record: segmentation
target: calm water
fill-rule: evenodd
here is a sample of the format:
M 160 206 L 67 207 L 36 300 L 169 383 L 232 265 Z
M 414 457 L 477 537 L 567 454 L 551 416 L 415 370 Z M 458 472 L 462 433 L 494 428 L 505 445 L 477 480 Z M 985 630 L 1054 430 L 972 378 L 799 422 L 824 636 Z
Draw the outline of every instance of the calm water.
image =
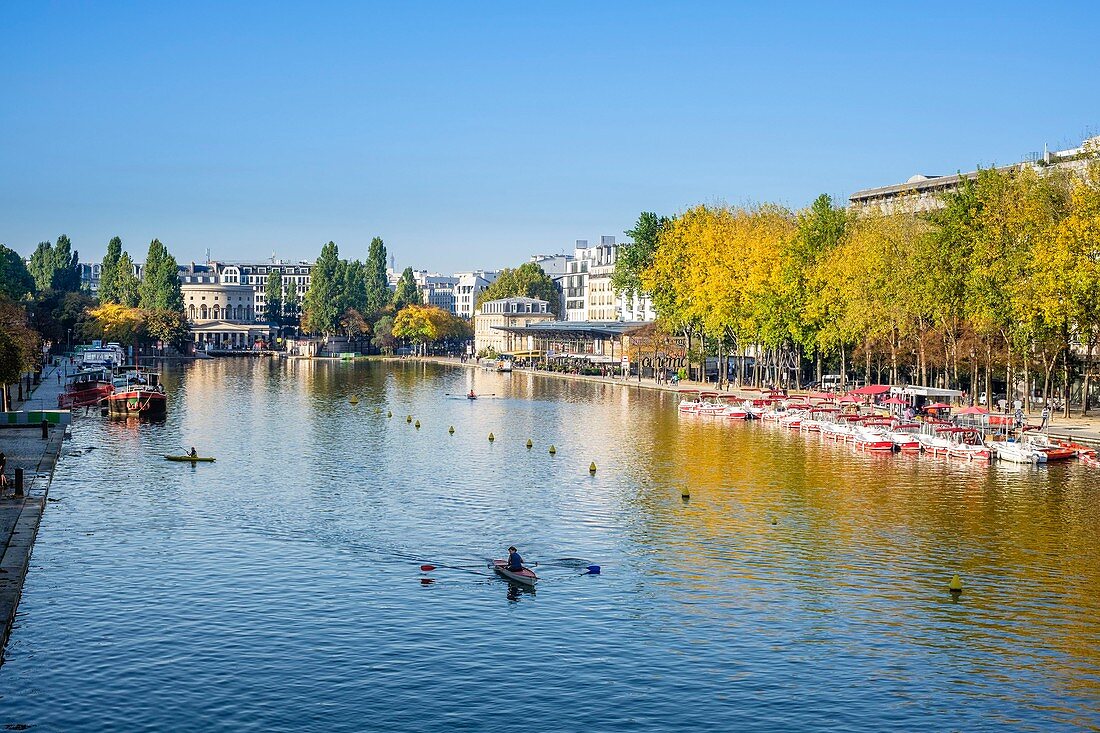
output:
M 341 731 L 1062 730 L 1100 726 L 1100 473 L 1079 466 L 977 467 L 903 456 L 869 456 L 767 425 L 677 416 L 673 396 L 517 374 L 508 376 L 418 364 L 321 364 L 239 359 L 198 363 L 167 372 L 172 398 L 165 425 L 80 418 L 55 480 L 13 636 L 0 675 L 0 725 L 32 725 L 34 730 Z M 537 593 L 519 592 L 477 568 L 512 542 L 541 566 Z M 193 445 L 219 462 L 193 467 L 159 459 Z M 961 573 L 967 589 L 957 602 L 944 589 L 952 573 Z M 472 388 L 497 396 L 472 402 L 444 396 Z M 471 567 L 422 573 L 421 562 Z M 579 575 L 589 561 L 603 566 L 600 576 Z

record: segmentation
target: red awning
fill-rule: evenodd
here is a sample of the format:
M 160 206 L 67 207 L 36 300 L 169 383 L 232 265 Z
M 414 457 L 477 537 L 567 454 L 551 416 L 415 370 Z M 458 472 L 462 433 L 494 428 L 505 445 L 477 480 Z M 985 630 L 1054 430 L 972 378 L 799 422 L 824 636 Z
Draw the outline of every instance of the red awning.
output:
M 926 405 L 924 409 L 949 409 L 953 406 L 942 402 L 938 402 L 930 405 Z
M 887 385 L 870 385 L 850 391 L 849 394 L 854 395 L 877 395 L 889 392 L 891 386 Z
M 905 400 L 898 398 L 891 398 L 884 401 L 879 404 L 886 405 L 894 405 L 903 406 L 907 404 Z
M 957 415 L 987 415 L 990 413 L 987 409 L 975 406 L 970 406 L 956 412 Z

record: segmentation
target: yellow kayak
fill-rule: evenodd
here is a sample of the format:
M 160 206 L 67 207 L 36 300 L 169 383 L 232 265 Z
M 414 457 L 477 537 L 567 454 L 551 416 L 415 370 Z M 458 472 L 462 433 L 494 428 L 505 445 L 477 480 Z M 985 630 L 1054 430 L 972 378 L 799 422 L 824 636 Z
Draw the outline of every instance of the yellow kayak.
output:
M 193 457 L 188 455 L 165 455 L 164 458 L 169 461 L 186 462 L 214 462 L 216 459 L 212 457 L 205 457 L 197 456 Z

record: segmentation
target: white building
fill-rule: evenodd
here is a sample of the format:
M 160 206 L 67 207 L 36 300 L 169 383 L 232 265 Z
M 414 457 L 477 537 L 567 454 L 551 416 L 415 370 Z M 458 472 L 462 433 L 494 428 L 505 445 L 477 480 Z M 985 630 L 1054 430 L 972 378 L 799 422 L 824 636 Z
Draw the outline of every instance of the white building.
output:
M 181 289 L 185 314 L 189 322 L 192 339 L 200 349 L 248 349 L 258 342 L 267 342 L 270 337 L 270 329 L 265 325 L 256 325 L 256 320 L 262 320 L 262 312 L 258 319 L 254 309 L 254 287 L 239 283 L 239 274 L 235 269 L 227 268 L 231 274 L 226 276 L 226 270 L 219 270 L 217 263 L 198 265 L 192 264 L 180 268 Z
M 587 297 L 590 262 L 588 240 L 576 240 L 574 254 L 568 263 L 566 272 L 555 281 L 560 284 L 564 312 L 563 316 L 566 321 L 583 321 L 587 319 Z
M 254 316 L 256 321 L 264 321 L 266 300 L 265 295 L 266 281 L 271 272 L 278 272 L 281 278 L 284 292 L 291 287 L 297 295 L 299 308 L 309 287 L 310 273 L 315 264 L 308 262 L 289 262 L 273 259 L 263 262 L 224 263 L 214 262 L 210 264 L 216 268 L 224 283 L 246 285 L 252 287 Z
M 601 245 L 587 249 L 588 265 L 588 285 L 585 300 L 586 315 L 584 321 L 610 321 L 619 320 L 622 312 L 620 295 L 612 288 L 611 279 L 617 259 L 618 249 L 614 236 L 601 236 Z
M 547 276 L 554 279 L 566 273 L 568 263 L 573 259 L 573 255 L 565 254 L 554 254 L 550 255 L 540 254 L 530 256 L 530 261 L 539 265 Z
M 424 304 L 438 307 L 450 313 L 455 313 L 455 288 L 458 284 L 460 278 L 453 276 L 447 276 L 437 273 L 430 273 L 425 270 L 413 270 L 413 276 Z
M 458 316 L 465 318 L 473 318 L 478 294 L 496 280 L 499 275 L 499 271 L 483 270 L 472 271 L 455 273 L 454 277 L 458 280 L 453 289 L 454 304 L 454 313 Z

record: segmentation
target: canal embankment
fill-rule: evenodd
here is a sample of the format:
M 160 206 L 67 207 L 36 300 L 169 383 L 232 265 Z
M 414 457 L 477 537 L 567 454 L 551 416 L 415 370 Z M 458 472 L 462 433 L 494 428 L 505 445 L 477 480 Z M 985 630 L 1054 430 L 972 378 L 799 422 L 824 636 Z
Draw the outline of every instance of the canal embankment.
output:
M 51 422 L 43 429 L 40 416 L 30 415 L 34 420 L 25 419 L 29 413 L 56 408 L 58 395 L 63 389 L 62 380 L 57 379 L 58 373 L 64 374 L 64 366 L 51 366 L 43 374 L 40 384 L 34 385 L 24 399 L 12 405 L 23 414 L 16 423 L 0 425 L 0 449 L 6 457 L 3 486 L 0 490 L 0 651 L 5 647 L 12 627 L 28 569 L 35 540 L 48 499 L 48 492 L 61 451 L 66 430 L 66 421 Z
M 716 384 L 682 381 L 675 384 L 667 383 L 658 383 L 651 379 L 624 378 L 576 374 L 539 370 L 522 369 L 515 372 L 549 378 L 614 385 L 625 388 L 675 392 L 692 389 L 717 391 Z M 1053 438 L 1071 441 L 1100 448 L 1100 412 L 1091 416 L 1072 415 L 1068 419 L 1059 415 L 1052 416 L 1046 433 Z M 411 360 L 477 369 L 482 368 L 474 361 L 448 357 L 387 357 L 395 361 Z M 720 393 L 747 398 L 758 397 L 759 392 L 729 387 Z M 1041 411 L 1034 410 L 1026 415 L 1029 423 L 1038 424 L 1041 419 Z

